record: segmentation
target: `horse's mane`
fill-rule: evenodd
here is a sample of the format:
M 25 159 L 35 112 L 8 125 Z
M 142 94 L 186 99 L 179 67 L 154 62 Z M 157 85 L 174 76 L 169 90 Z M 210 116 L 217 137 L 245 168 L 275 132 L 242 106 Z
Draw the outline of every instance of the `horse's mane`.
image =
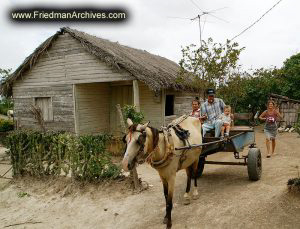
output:
M 159 131 L 158 129 L 151 126 L 146 126 L 149 128 L 150 128 L 152 134 L 153 140 L 153 146 L 156 146 L 158 144 L 159 138 Z M 129 129 L 130 132 L 133 132 L 137 130 L 137 126 L 140 124 L 134 124 L 130 126 Z

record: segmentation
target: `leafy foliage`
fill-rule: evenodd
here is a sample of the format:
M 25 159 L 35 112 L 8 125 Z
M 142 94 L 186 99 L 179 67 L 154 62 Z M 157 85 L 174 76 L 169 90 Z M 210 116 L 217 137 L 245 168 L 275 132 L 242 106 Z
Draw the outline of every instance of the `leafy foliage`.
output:
M 218 95 L 224 98 L 225 103 L 232 105 L 234 107 L 236 112 L 252 112 L 253 116 L 258 110 L 262 111 L 262 110 L 266 109 L 266 104 L 270 93 L 275 93 L 280 94 L 281 92 L 280 86 L 282 85 L 282 77 L 283 73 L 282 69 L 273 68 L 268 69 L 261 68 L 256 70 L 251 74 L 247 73 L 246 72 L 234 75 L 224 84 L 220 86 L 218 91 Z
M 300 178 L 298 177 L 299 178 L 295 178 L 289 179 L 287 185 L 291 185 L 298 186 L 300 187 Z
M 2 98 L 0 101 L 0 114 L 7 115 L 7 111 L 13 109 L 13 103 L 11 98 Z
M 7 112 L 8 110 L 13 108 L 13 103 L 11 98 L 2 98 L 0 102 L 0 114 L 7 115 Z M 0 82 L 2 82 L 7 79 L 7 78 L 10 74 L 12 69 L 4 69 L 0 68 Z
M 4 132 L 9 131 L 14 129 L 14 126 L 13 121 L 9 120 L 0 119 L 0 132 Z
M 4 69 L 0 68 L 0 80 L 3 81 L 10 75 L 12 69 Z
M 122 108 L 123 114 L 125 120 L 126 122 L 127 118 L 130 118 L 133 122 L 133 123 L 137 124 L 142 123 L 142 122 L 144 119 L 144 114 L 142 112 L 138 112 L 136 111 L 136 107 L 132 105 L 126 105 Z
M 214 43 L 212 38 L 209 38 L 207 42 L 203 41 L 202 46 L 198 48 L 193 44 L 186 47 L 182 49 L 182 58 L 179 63 L 181 68 L 178 80 L 180 82 L 193 85 L 201 90 L 205 89 L 209 87 L 215 87 L 225 82 L 234 72 L 239 66 L 237 63 L 239 56 L 241 52 L 244 48 L 239 48 L 237 43 L 231 43 L 228 39 L 224 45 L 220 43 Z
M 284 77 L 283 83 L 281 87 L 282 94 L 291 98 L 298 99 L 300 99 L 300 89 L 299 91 L 300 85 L 300 53 L 294 55 L 287 59 L 284 63 L 283 70 L 284 74 L 283 79 Z
M 34 176 L 54 175 L 55 176 L 71 174 L 72 177 L 79 180 L 86 180 L 90 181 L 111 178 L 117 178 L 120 174 L 120 168 L 112 163 L 110 154 L 106 150 L 106 145 L 111 137 L 107 135 L 98 135 L 94 136 L 88 135 L 78 137 L 69 133 L 59 132 L 43 132 L 23 130 L 21 131 L 13 131 L 8 137 L 8 146 L 11 159 L 11 163 L 13 167 L 13 176 L 28 174 Z

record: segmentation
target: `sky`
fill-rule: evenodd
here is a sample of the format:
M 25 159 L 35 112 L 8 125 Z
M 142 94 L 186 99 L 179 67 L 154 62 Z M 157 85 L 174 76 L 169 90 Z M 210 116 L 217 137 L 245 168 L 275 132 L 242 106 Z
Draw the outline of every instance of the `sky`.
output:
M 51 36 L 62 27 L 67 26 L 103 38 L 165 57 L 178 63 L 181 58 L 181 48 L 191 44 L 199 44 L 199 29 L 198 22 L 180 18 L 194 18 L 203 11 L 214 11 L 213 16 L 208 15 L 200 20 L 206 20 L 202 34 L 203 41 L 212 36 L 214 41 L 223 43 L 238 34 L 259 18 L 279 0 L 276 0 L 175 0 L 93 0 L 0 0 L 0 68 L 10 68 L 15 69 L 46 39 Z M 300 1 L 292 0 L 283 0 L 260 21 L 247 31 L 233 41 L 240 43 L 240 47 L 245 47 L 245 50 L 241 53 L 239 62 L 244 70 L 266 67 L 281 67 L 286 59 L 300 51 L 300 16 L 298 12 L 300 8 Z M 116 23 L 105 24 L 101 23 L 85 24 L 78 23 L 68 24 L 60 23 L 50 24 L 27 24 L 11 22 L 9 18 L 9 9 L 14 8 L 20 8 L 37 5 L 42 6 L 62 7 L 95 6 L 93 7 L 113 6 L 126 8 L 130 18 L 125 22 L 120 24 Z

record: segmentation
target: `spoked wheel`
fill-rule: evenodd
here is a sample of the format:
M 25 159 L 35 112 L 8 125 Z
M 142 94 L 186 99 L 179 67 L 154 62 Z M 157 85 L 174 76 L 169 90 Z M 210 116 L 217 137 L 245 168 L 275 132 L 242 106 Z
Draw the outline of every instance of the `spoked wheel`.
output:
M 251 148 L 248 153 L 248 165 L 247 163 L 248 173 L 249 179 L 255 181 L 259 180 L 261 178 L 262 168 L 262 164 L 261 153 L 259 149 L 257 148 Z
M 204 169 L 205 161 L 205 157 L 199 157 L 198 166 L 197 171 L 196 178 L 200 178 L 202 175 Z M 195 176 L 193 173 L 192 175 L 193 179 Z

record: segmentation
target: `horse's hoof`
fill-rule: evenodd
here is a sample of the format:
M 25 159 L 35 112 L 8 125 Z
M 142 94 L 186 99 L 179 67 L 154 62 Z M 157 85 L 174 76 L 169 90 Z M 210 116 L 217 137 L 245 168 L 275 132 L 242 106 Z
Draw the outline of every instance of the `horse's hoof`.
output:
M 190 202 L 190 198 L 184 198 L 184 205 L 189 205 L 191 201 Z
M 163 224 L 167 224 L 168 220 L 166 216 L 163 220 Z
M 171 229 L 172 228 L 172 224 L 168 224 L 166 227 L 166 229 Z
M 192 196 L 193 200 L 195 200 L 199 198 L 199 195 L 197 189 L 195 189 L 193 193 L 193 198 Z
M 195 200 L 199 199 L 199 195 L 193 195 L 192 199 L 193 197 L 193 200 Z

